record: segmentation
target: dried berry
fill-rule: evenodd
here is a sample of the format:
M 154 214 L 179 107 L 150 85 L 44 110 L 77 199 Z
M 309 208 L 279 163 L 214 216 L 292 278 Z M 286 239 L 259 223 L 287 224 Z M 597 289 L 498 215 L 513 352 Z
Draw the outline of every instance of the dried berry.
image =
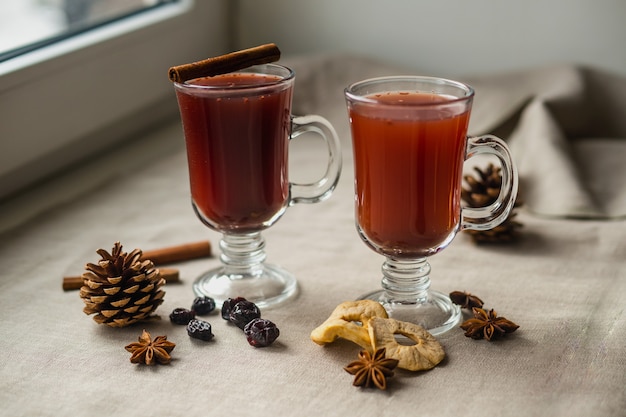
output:
M 187 332 L 190 337 L 206 341 L 210 341 L 213 337 L 211 324 L 203 320 L 193 319 L 187 325 Z
M 252 302 L 245 300 L 236 303 L 232 308 L 229 315 L 229 321 L 237 326 L 242 329 L 251 321 L 256 318 L 260 318 L 261 313 L 258 307 Z
M 247 301 L 245 298 L 241 297 L 237 297 L 235 298 L 229 298 L 223 302 L 223 304 L 221 310 L 221 315 L 224 320 L 230 320 L 230 313 L 233 307 L 239 302 L 243 301 Z
M 255 347 L 266 347 L 273 343 L 278 337 L 280 333 L 279 330 L 274 323 L 266 319 L 256 318 L 249 322 L 243 329 L 249 344 Z
M 215 309 L 216 305 L 215 301 L 212 297 L 203 296 L 202 297 L 198 297 L 194 299 L 191 309 L 198 315 L 206 315 L 210 313 Z
M 195 318 L 195 312 L 184 308 L 175 308 L 170 315 L 170 321 L 175 324 L 184 325 L 188 324 L 191 320 Z

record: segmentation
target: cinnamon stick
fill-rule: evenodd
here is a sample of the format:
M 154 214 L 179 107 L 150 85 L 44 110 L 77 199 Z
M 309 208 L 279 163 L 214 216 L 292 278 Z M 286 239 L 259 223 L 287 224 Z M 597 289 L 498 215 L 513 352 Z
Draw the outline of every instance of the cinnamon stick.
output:
M 143 251 L 141 259 L 144 260 L 149 259 L 156 265 L 162 265 L 211 256 L 211 245 L 209 241 L 202 241 L 197 242 L 146 251 Z
M 80 289 L 83 285 L 83 280 L 82 276 L 69 276 L 63 278 L 63 282 L 62 287 L 64 291 L 76 290 Z M 159 268 L 161 277 L 165 279 L 166 283 L 178 282 L 180 278 L 179 274 L 179 270 L 174 268 Z
M 275 44 L 271 43 L 247 49 L 241 50 L 195 62 L 172 67 L 168 71 L 169 79 L 173 82 L 182 83 L 192 79 L 217 75 L 235 71 L 255 65 L 274 62 L 280 58 L 281 52 Z
M 191 243 L 146 251 L 142 252 L 141 260 L 151 260 L 155 266 L 174 263 L 189 260 L 211 256 L 211 245 L 209 241 L 201 241 Z M 63 290 L 72 290 L 79 289 L 83 284 L 82 276 L 70 276 L 63 278 Z M 159 268 L 164 279 L 168 282 L 174 282 L 179 281 L 179 270 L 171 268 Z

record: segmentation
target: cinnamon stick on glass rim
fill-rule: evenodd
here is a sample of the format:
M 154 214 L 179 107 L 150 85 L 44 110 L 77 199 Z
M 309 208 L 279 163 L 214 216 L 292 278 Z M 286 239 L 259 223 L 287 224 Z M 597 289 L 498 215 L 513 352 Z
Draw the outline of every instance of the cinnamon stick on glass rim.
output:
M 270 43 L 251 48 L 237 51 L 195 62 L 172 67 L 168 71 L 169 79 L 173 82 L 182 83 L 189 80 L 197 78 L 213 76 L 227 73 L 239 70 L 255 65 L 270 63 L 279 60 L 281 53 L 278 47 L 274 43 Z

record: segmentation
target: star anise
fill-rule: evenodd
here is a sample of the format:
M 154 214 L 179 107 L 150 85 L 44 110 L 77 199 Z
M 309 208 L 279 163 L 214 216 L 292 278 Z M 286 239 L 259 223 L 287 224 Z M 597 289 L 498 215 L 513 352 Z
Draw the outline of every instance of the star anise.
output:
M 157 336 L 152 342 L 150 333 L 144 329 L 138 341 L 125 346 L 126 350 L 132 353 L 130 360 L 133 363 L 144 363 L 147 365 L 154 365 L 155 363 L 166 364 L 170 362 L 171 358 L 170 353 L 175 347 L 175 343 L 167 341 L 167 336 Z
M 518 329 L 520 327 L 511 321 L 503 317 L 498 317 L 496 312 L 492 309 L 488 311 L 476 307 L 472 309 L 474 317 L 467 320 L 461 324 L 461 328 L 465 331 L 465 336 L 470 337 L 473 339 L 480 339 L 484 338 L 489 341 L 499 338 Z
M 386 390 L 386 378 L 394 375 L 393 370 L 398 364 L 398 360 L 390 358 L 385 358 L 386 352 L 386 348 L 381 348 L 375 352 L 373 356 L 367 351 L 361 351 L 359 354 L 359 360 L 350 363 L 344 369 L 349 373 L 356 376 L 353 382 L 353 386 L 363 386 L 367 388 L 374 386 L 382 390 Z
M 454 291 L 449 294 L 450 298 L 453 303 L 458 305 L 462 308 L 471 309 L 475 307 L 482 308 L 484 303 L 480 298 L 467 292 L 458 291 Z

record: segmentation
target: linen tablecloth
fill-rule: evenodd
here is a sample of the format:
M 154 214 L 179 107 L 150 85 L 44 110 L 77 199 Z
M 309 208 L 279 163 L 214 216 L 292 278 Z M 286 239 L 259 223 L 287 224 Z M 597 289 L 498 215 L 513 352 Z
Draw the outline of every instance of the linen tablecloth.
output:
M 466 290 L 481 296 L 488 307 L 520 325 L 519 331 L 498 342 L 470 340 L 457 328 L 439 337 L 447 353 L 445 361 L 429 372 L 413 373 L 397 370 L 386 391 L 358 389 L 342 368 L 355 358 L 360 348 L 344 340 L 322 348 L 309 340 L 310 331 L 324 321 L 336 305 L 379 287 L 381 259 L 358 239 L 354 224 L 352 159 L 348 123 L 341 89 L 349 81 L 403 71 L 363 59 L 296 58 L 284 61 L 297 69 L 295 112 L 323 114 L 335 125 L 343 145 L 344 172 L 334 195 L 322 204 L 291 206 L 281 220 L 266 232 L 268 260 L 293 272 L 299 280 L 299 296 L 284 306 L 263 311 L 263 316 L 277 323 L 282 334 L 271 348 L 252 348 L 239 330 L 215 314 L 209 317 L 216 338 L 207 343 L 189 339 L 183 326 L 172 325 L 167 317 L 175 307 L 189 307 L 193 299 L 191 284 L 199 273 L 219 263 L 217 257 L 179 263 L 182 283 L 166 285 L 160 320 L 117 330 L 99 325 L 82 312 L 83 303 L 76 292 L 61 291 L 61 276 L 81 274 L 85 263 L 98 260 L 97 248 L 110 249 L 118 239 L 127 250 L 157 248 L 209 238 L 216 252 L 220 235 L 203 227 L 191 209 L 182 131 L 178 118 L 135 142 L 102 156 L 31 193 L 1 205 L 3 229 L 0 241 L 0 349 L 0 414 L 8 416 L 108 415 L 350 416 L 453 416 L 626 416 L 626 302 L 626 222 L 622 219 L 598 220 L 622 214 L 623 201 L 608 212 L 604 203 L 595 206 L 593 215 L 563 211 L 564 204 L 548 216 L 538 216 L 544 206 L 530 201 L 520 211 L 519 220 L 524 223 L 522 239 L 514 245 L 478 246 L 463 234 L 431 261 L 433 287 L 441 291 Z M 519 122 L 546 104 L 536 95 L 512 95 L 485 80 L 477 80 L 474 131 L 493 129 L 520 137 Z M 143 328 L 176 343 L 171 364 L 151 367 L 132 365 L 124 346 L 136 340 Z M 325 154 L 317 140 L 293 140 L 289 175 L 296 181 L 321 174 Z M 513 128 L 484 114 L 481 101 L 504 104 L 515 121 Z M 556 71 L 578 72 L 574 69 L 552 69 L 534 71 L 531 78 Z M 584 137 L 609 137 L 608 131 L 584 131 Z M 583 162 L 596 156 L 585 150 L 578 154 Z

